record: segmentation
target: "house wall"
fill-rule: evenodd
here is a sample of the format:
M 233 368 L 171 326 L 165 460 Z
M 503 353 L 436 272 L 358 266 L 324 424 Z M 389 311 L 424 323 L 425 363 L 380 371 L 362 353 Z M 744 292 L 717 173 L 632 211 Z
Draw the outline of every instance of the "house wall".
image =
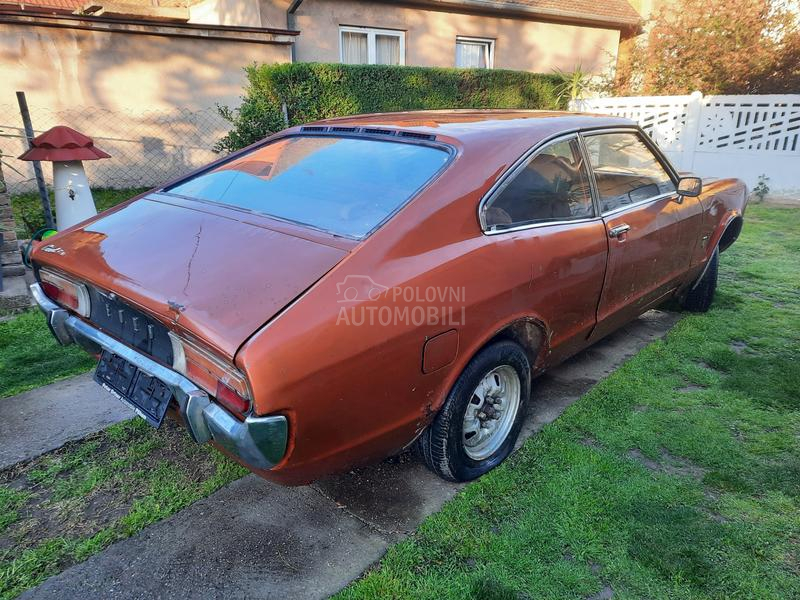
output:
M 205 0 L 189 6 L 189 23 L 220 25 L 226 25 L 256 27 L 262 27 L 261 8 L 259 0 Z
M 457 35 L 491 38 L 495 39 L 495 68 L 548 72 L 555 68 L 571 70 L 579 63 L 585 71 L 599 73 L 609 66 L 615 64 L 620 35 L 618 30 L 542 22 L 517 18 L 503 18 L 482 14 L 467 14 L 359 0 L 305 0 L 296 13 L 296 27 L 301 33 L 296 43 L 296 60 L 302 62 L 339 62 L 339 25 L 376 27 L 406 31 L 406 65 L 455 67 L 455 43 Z
M 31 106 L 46 106 L 53 110 L 73 107 L 88 106 L 122 111 L 173 110 L 178 107 L 193 110 L 212 107 L 217 103 L 229 104 L 238 102 L 245 80 L 243 67 L 254 62 L 289 62 L 291 46 L 287 45 L 209 39 L 201 37 L 176 37 L 0 23 L 0 76 L 6 97 L 1 102 L 13 101 L 13 90 L 24 90 Z
M 287 12 L 292 0 L 258 0 L 260 7 L 262 24 L 266 27 L 288 28 L 287 19 Z
M 290 4 L 290 0 L 202 0 L 189 6 L 190 23 L 196 23 L 276 28 L 284 30 L 287 26 L 287 10 Z
M 93 186 L 116 187 L 152 186 L 173 179 L 218 157 L 211 148 L 231 128 L 216 110 L 216 104 L 238 106 L 246 80 L 242 67 L 254 63 L 289 62 L 291 45 L 256 41 L 217 39 L 208 36 L 240 35 L 236 32 L 195 29 L 190 36 L 154 35 L 113 31 L 102 31 L 60 26 L 39 26 L 28 23 L 0 23 L 0 152 L 12 167 L 4 170 L 11 194 L 36 188 L 29 163 L 13 159 L 25 150 L 24 132 L 14 92 L 25 91 L 36 133 L 59 124 L 70 126 L 92 137 L 98 147 L 112 154 L 112 159 L 86 162 L 87 173 Z M 44 165 L 49 182 L 49 166 Z M 261 34 L 241 33 L 253 37 Z

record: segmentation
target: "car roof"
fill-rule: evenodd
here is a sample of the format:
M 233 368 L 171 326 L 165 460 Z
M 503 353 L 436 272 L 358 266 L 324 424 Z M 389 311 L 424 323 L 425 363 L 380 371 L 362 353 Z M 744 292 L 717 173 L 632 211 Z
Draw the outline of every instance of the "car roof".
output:
M 465 145 L 490 143 L 522 137 L 526 146 L 562 132 L 611 127 L 633 127 L 636 123 L 628 119 L 605 115 L 559 111 L 513 110 L 485 110 L 463 109 L 455 110 L 414 111 L 390 113 L 377 113 L 335 118 L 316 122 L 313 126 L 360 127 L 379 127 L 392 128 L 440 137 L 444 136 L 460 141 Z

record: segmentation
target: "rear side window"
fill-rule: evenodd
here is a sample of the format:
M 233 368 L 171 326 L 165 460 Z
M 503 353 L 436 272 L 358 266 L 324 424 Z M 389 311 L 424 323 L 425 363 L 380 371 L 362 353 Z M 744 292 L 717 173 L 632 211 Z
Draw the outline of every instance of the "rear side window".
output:
M 585 143 L 597 185 L 601 211 L 605 213 L 667 193 L 675 192 L 675 186 L 667 172 L 638 134 L 631 132 L 598 134 L 585 137 Z
M 339 235 L 356 238 L 363 238 L 406 202 L 449 161 L 449 153 L 441 149 L 419 144 L 351 138 L 298 136 L 277 140 L 166 190 L 172 193 L 240 208 L 309 226 Z
M 595 216 L 587 171 L 577 140 L 573 138 L 554 142 L 540 151 L 500 189 L 485 211 L 486 229 L 499 230 L 522 225 L 581 219 Z

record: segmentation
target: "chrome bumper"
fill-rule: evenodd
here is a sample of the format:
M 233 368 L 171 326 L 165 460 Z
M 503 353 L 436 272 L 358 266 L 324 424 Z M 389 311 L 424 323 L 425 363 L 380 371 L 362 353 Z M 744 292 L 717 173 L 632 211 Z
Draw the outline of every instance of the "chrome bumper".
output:
M 30 286 L 33 297 L 46 316 L 51 332 L 62 345 L 76 343 L 90 353 L 97 354 L 103 349 L 122 357 L 142 371 L 160 380 L 170 387 L 178 403 L 181 415 L 193 440 L 201 444 L 212 440 L 254 468 L 269 469 L 282 459 L 286 451 L 288 435 L 288 425 L 285 416 L 248 417 L 242 423 L 220 406 L 212 402 L 208 394 L 181 374 L 158 363 L 141 353 L 118 341 L 61 308 L 46 296 L 37 282 Z

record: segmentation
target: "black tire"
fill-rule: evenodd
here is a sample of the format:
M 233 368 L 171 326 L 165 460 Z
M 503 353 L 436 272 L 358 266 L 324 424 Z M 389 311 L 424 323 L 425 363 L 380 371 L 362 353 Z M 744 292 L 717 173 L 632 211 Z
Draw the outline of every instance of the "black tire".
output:
M 710 259 L 708 267 L 698 280 L 693 283 L 681 301 L 681 305 L 684 310 L 695 312 L 707 312 L 712 304 L 717 286 L 718 274 L 719 251 L 716 247 Z
M 492 344 L 479 352 L 470 362 L 459 377 L 441 409 L 431 424 L 419 438 L 418 448 L 428 468 L 445 480 L 459 482 L 472 480 L 484 474 L 502 462 L 512 451 L 525 417 L 526 408 L 530 395 L 530 367 L 525 351 L 513 341 L 501 341 Z M 501 445 L 489 456 L 481 460 L 473 460 L 465 451 L 463 429 L 464 417 L 474 392 L 485 376 L 495 369 L 504 366 L 512 366 L 519 379 L 519 405 L 512 425 Z

